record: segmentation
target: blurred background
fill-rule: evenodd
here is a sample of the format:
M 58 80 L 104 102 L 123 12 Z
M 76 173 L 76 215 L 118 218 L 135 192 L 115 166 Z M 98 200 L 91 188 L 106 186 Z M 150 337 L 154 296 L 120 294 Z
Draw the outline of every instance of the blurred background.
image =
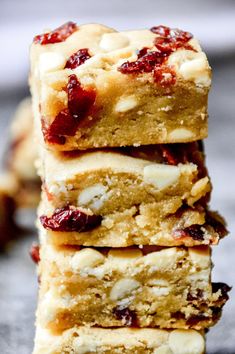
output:
M 235 167 L 235 39 L 235 0 L 202 0 L 189 1 L 149 0 L 87 0 L 83 1 L 45 0 L 36 1 L 30 0 L 0 0 L 0 126 L 1 130 L 0 151 L 3 160 L 9 138 L 9 125 L 16 107 L 20 100 L 29 94 L 27 82 L 29 67 L 28 53 L 30 44 L 35 34 L 41 33 L 44 29 L 53 28 L 69 20 L 81 23 L 100 22 L 120 30 L 132 28 L 148 28 L 160 24 L 176 27 L 192 32 L 200 41 L 207 54 L 213 70 L 213 83 L 209 101 L 210 125 L 209 136 L 205 143 L 207 156 L 207 163 L 214 187 L 211 204 L 212 208 L 219 211 L 227 220 L 231 234 L 212 250 L 214 263 L 213 280 L 226 282 L 230 285 L 235 285 L 235 239 L 235 185 L 234 181 Z M 34 314 L 37 297 L 37 281 L 35 267 L 28 255 L 28 247 L 36 237 L 34 230 L 28 235 L 23 235 L 4 253 L 0 254 L 0 354 L 28 354 L 32 352 L 34 329 Z M 208 354 L 235 354 L 235 290 L 230 293 L 231 299 L 225 307 L 223 317 L 219 324 L 208 333 Z M 23 215 L 24 222 L 28 222 L 25 215 Z M 32 216 L 29 220 L 32 225 Z

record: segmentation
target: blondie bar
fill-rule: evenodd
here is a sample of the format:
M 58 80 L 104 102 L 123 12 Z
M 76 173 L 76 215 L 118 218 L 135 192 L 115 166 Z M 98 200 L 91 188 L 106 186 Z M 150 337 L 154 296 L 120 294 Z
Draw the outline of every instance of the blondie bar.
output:
M 227 234 L 221 218 L 208 212 L 207 207 L 211 186 L 203 160 L 203 153 L 199 147 L 199 143 L 173 145 L 157 145 L 134 148 L 127 148 L 83 152 L 55 153 L 41 149 L 41 163 L 39 170 L 42 177 L 44 191 L 41 205 L 39 209 L 39 217 L 43 227 L 47 229 L 50 240 L 57 244 L 78 244 L 88 246 L 122 247 L 137 244 L 149 244 L 165 246 L 211 244 L 218 243 L 219 239 Z
M 70 328 L 76 325 L 83 326 L 83 325 L 103 327 L 158 327 L 164 329 L 182 328 L 187 329 L 191 328 L 199 330 L 213 325 L 219 319 L 222 307 L 228 298 L 227 293 L 229 289 L 225 284 L 211 284 L 210 278 L 211 268 L 210 249 L 204 246 L 191 248 L 159 248 L 155 246 L 149 246 L 141 248 L 110 249 L 106 248 L 102 249 L 71 247 L 56 248 L 47 244 L 45 235 L 41 234 L 41 246 L 39 267 L 40 285 L 40 292 L 37 316 L 39 325 L 54 331 L 58 331 Z
M 78 25 L 70 21 L 55 30 L 35 37 L 31 49 L 31 69 L 30 80 L 34 112 L 39 136 L 42 132 L 47 145 L 58 150 L 67 150 L 122 146 L 199 141 L 207 136 L 207 101 L 211 80 L 211 71 L 206 56 L 202 51 L 198 42 L 190 33 L 164 26 L 156 26 L 149 29 L 119 32 L 105 26 L 97 24 Z
M 79 354 L 83 353 L 90 354 L 159 354 L 203 354 L 205 351 L 205 341 L 204 334 L 193 330 L 184 330 L 180 329 L 176 330 L 144 329 L 129 328 L 111 329 L 80 327 L 75 327 L 56 335 L 45 329 L 38 327 L 36 333 L 35 346 L 33 354 Z

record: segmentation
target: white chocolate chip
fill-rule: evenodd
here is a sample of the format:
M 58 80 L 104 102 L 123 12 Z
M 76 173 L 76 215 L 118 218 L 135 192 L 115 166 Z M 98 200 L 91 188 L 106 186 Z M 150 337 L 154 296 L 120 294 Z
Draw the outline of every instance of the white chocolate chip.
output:
M 93 268 L 98 265 L 104 262 L 105 261 L 105 257 L 99 252 L 93 249 L 89 248 L 85 248 L 81 250 L 76 252 L 71 261 L 71 266 L 75 272 L 79 270 L 81 270 L 88 267 Z
M 164 345 L 154 350 L 153 354 L 173 354 L 171 350 L 168 345 Z
M 172 139 L 179 141 L 180 139 L 180 141 L 184 139 L 189 139 L 193 137 L 193 132 L 187 129 L 183 128 L 176 128 L 178 129 L 174 129 L 170 134 L 169 132 L 169 138 Z
M 144 180 L 146 183 L 150 183 L 152 184 L 159 189 L 162 189 L 170 186 L 177 182 L 180 176 L 180 169 L 176 166 L 167 165 L 159 164 L 151 164 L 153 165 L 149 165 L 144 168 Z
M 133 290 L 135 290 L 141 286 L 141 284 L 137 281 L 133 279 L 129 278 L 124 278 L 122 279 L 121 279 L 115 283 L 110 293 L 110 299 L 116 301 L 114 300 L 119 300 L 129 296 L 132 294 Z
M 170 55 L 168 62 L 169 65 L 173 65 L 178 72 L 182 77 L 184 79 L 193 81 L 196 85 L 200 86 L 204 86 L 208 87 L 211 83 L 210 70 L 205 54 L 201 52 L 197 52 L 185 50 L 179 50 Z
M 55 320 L 55 318 L 56 310 L 59 305 L 58 300 L 58 295 L 56 294 L 51 290 L 50 290 L 46 292 L 41 301 L 40 310 L 40 320 L 43 325 L 47 325 L 49 321 L 50 322 Z
M 119 33 L 107 33 L 103 35 L 99 45 L 100 45 L 100 48 L 107 52 L 123 48 L 129 45 L 129 39 L 125 36 Z
M 80 206 L 84 206 L 88 207 L 88 206 L 95 211 L 97 211 L 101 206 L 102 208 L 103 203 L 107 198 L 108 197 L 106 193 L 107 189 L 107 187 L 103 186 L 103 185 L 99 183 L 84 189 L 80 194 L 78 198 L 78 205 Z
M 201 195 L 207 188 L 207 187 L 209 183 L 209 178 L 207 177 L 205 177 L 197 181 L 194 185 L 191 190 L 191 195 L 195 197 L 196 196 L 199 194 Z
M 66 60 L 63 55 L 58 53 L 52 52 L 45 52 L 47 53 L 42 53 L 39 58 L 39 65 L 40 75 L 41 75 L 48 72 L 59 70 L 64 68 L 66 61 Z
M 120 98 L 120 99 L 117 103 L 115 107 L 115 111 L 119 113 L 123 113 L 128 111 L 132 109 L 137 106 L 138 103 L 135 97 L 133 96 L 127 96 Z
M 126 249 L 125 251 L 121 250 L 119 250 L 111 249 L 108 253 L 108 257 L 119 262 L 131 262 L 135 259 L 136 259 L 143 256 L 142 251 L 138 249 Z
M 143 257 L 143 262 L 145 266 L 149 266 L 156 270 L 159 269 L 168 269 L 172 268 L 177 261 L 178 257 L 182 255 L 184 251 L 177 249 L 177 253 L 175 248 L 168 248 L 170 249 L 165 249 L 160 251 L 154 252 L 152 252 L 148 254 Z
M 211 264 L 210 257 L 210 248 L 205 246 L 203 248 L 203 246 L 201 247 L 197 247 L 189 248 L 189 255 L 191 259 L 192 262 L 197 266 L 197 265 L 201 267 L 199 268 L 206 268 L 210 267 L 210 262 Z
M 202 86 L 210 86 L 211 82 L 211 80 L 210 75 L 209 75 L 207 70 L 205 70 L 205 65 L 206 59 L 202 56 L 199 58 L 197 58 L 189 61 L 182 64 L 179 70 L 179 72 L 185 80 L 193 80 L 197 85 Z
M 200 354 L 204 353 L 205 347 L 204 339 L 203 338 L 201 334 L 194 330 L 187 330 L 179 329 L 171 332 L 169 336 L 169 346 L 172 351 L 173 354 Z
M 167 296 L 170 292 L 171 289 L 166 287 L 151 287 L 150 289 L 153 294 L 158 297 L 163 296 Z

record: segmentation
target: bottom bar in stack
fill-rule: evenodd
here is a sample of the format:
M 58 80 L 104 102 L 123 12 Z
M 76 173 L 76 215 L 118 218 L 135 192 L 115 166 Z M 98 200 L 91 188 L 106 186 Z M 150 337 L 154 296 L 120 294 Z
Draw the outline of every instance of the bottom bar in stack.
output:
M 45 230 L 41 230 L 41 239 L 42 245 L 40 253 L 41 261 L 39 266 L 40 284 L 39 304 L 37 315 L 38 325 L 55 332 L 78 326 L 117 327 L 156 327 L 166 329 L 172 329 L 176 328 L 201 330 L 214 325 L 220 316 L 222 308 L 228 297 L 227 292 L 230 288 L 222 283 L 211 283 L 210 277 L 211 271 L 211 265 L 210 248 L 206 246 L 187 248 L 182 247 L 162 248 L 154 246 L 135 247 L 122 249 L 71 247 L 57 247 L 50 245 L 46 242 L 47 236 Z
M 154 354 L 201 354 L 205 353 L 205 341 L 203 332 L 198 332 L 194 330 L 184 330 L 180 329 L 176 330 L 144 329 L 130 328 L 118 328 L 112 329 L 81 327 L 77 327 L 67 330 L 60 334 L 53 334 L 46 330 L 38 327 L 36 334 L 34 354 L 72 354 L 90 354 L 94 353 L 103 354 Z

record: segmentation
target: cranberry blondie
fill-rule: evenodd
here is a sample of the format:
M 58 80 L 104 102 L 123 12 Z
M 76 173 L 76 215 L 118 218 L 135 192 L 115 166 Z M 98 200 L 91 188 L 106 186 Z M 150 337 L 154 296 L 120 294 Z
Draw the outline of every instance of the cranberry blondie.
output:
M 176 330 L 145 329 L 129 328 L 107 329 L 101 328 L 75 327 L 58 334 L 53 334 L 49 331 L 43 328 L 38 327 L 36 333 L 34 354 L 68 354 L 72 353 L 77 354 L 85 353 L 94 354 L 170 354 L 205 354 L 205 340 L 203 332 L 198 332 L 194 330 L 184 330 L 180 329 Z
M 97 24 L 78 25 L 69 22 L 55 30 L 35 37 L 31 49 L 31 67 L 30 82 L 38 134 L 43 133 L 45 143 L 52 148 L 60 150 L 88 149 L 89 148 L 187 142 L 203 139 L 207 136 L 207 101 L 211 80 L 211 70 L 205 55 L 202 51 L 198 42 L 190 33 L 164 26 L 156 26 L 149 29 L 119 32 L 105 26 Z
M 53 331 L 60 331 L 77 325 L 81 326 L 85 325 L 103 327 L 156 327 L 165 329 L 180 328 L 187 329 L 191 328 L 199 330 L 213 325 L 219 319 L 222 307 L 228 298 L 227 293 L 229 289 L 225 284 L 211 283 L 210 278 L 211 268 L 210 249 L 205 246 L 190 248 L 160 248 L 153 246 L 116 249 L 104 248 L 54 247 L 47 244 L 45 233 L 41 233 L 41 246 L 39 268 L 40 286 L 39 304 L 37 314 L 38 324 Z

